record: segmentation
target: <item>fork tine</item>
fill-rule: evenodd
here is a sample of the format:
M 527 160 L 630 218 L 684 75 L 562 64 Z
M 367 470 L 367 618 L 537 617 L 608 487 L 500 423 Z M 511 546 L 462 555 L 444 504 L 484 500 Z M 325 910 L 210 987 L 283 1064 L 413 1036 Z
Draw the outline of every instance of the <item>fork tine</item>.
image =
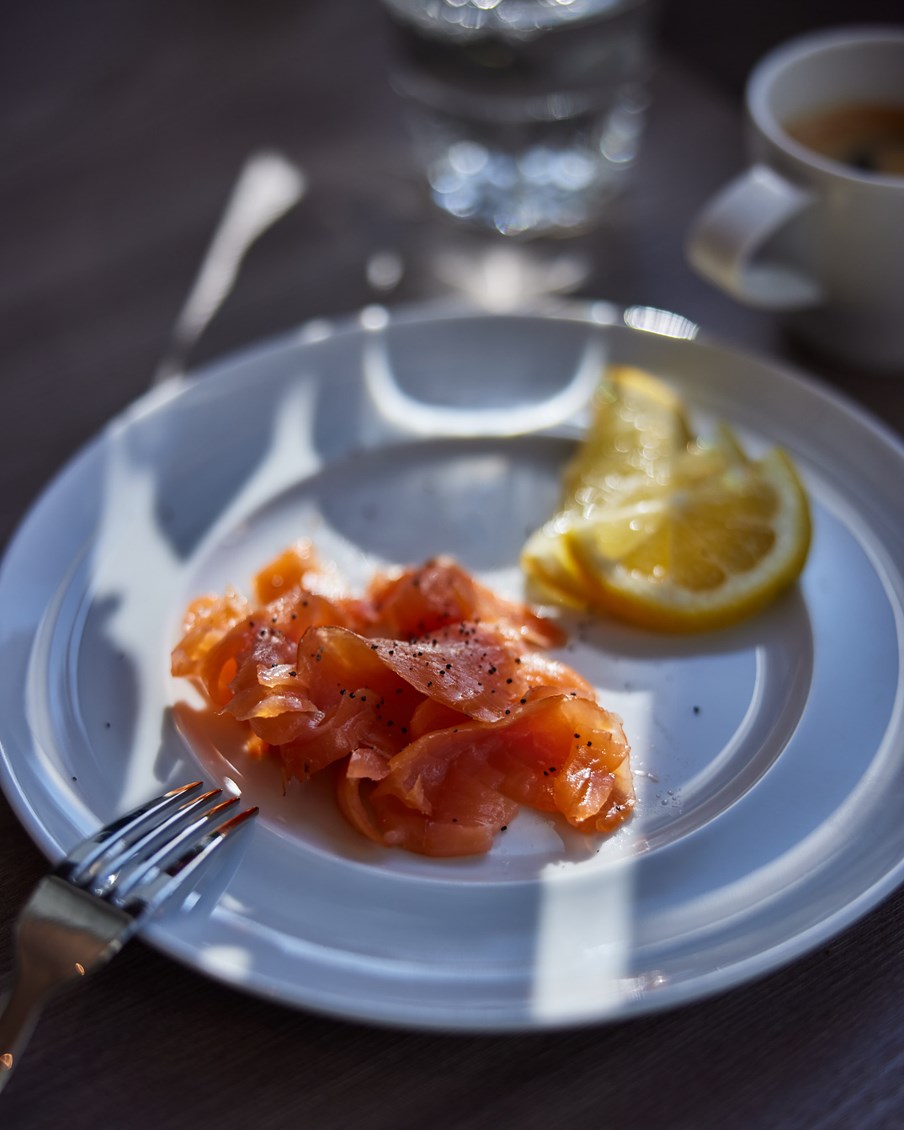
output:
M 70 881 L 80 883 L 85 873 L 96 864 L 100 857 L 115 845 L 133 840 L 149 825 L 155 823 L 171 810 L 177 808 L 203 785 L 203 781 L 195 781 L 166 792 L 150 801 L 143 803 L 128 813 L 107 824 L 96 833 L 75 847 L 56 869 L 56 873 Z
M 108 884 L 116 901 L 123 900 L 152 871 L 165 869 L 169 862 L 179 857 L 196 840 L 204 836 L 206 828 L 215 826 L 222 816 L 239 802 L 239 797 L 235 796 L 224 800 L 203 812 L 199 810 L 198 802 L 192 803 L 190 812 L 180 813 L 181 820 L 168 822 L 169 826 L 159 835 L 148 836 L 123 859 L 114 883 Z
M 222 816 L 240 800 L 235 797 L 215 806 L 179 834 L 172 842 L 160 847 L 156 853 L 115 886 L 106 899 L 131 915 L 138 921 L 148 916 L 169 899 L 176 889 L 186 883 L 209 857 L 232 835 L 243 826 L 247 826 L 258 811 L 257 806 L 246 809 L 222 822 Z
M 136 834 L 116 839 L 95 857 L 90 867 L 82 869 L 73 881 L 98 896 L 104 897 L 114 885 L 118 885 L 123 871 L 149 857 L 162 844 L 173 841 L 180 833 L 205 807 L 222 795 L 222 790 L 218 788 L 207 791 L 182 805 L 148 828 L 138 829 Z

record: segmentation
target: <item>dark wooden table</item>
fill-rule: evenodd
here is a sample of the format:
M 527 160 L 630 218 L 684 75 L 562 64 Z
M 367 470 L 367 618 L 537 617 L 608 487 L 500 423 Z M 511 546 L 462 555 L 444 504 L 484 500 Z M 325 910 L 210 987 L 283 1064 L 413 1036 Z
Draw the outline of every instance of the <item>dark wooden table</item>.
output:
M 309 188 L 304 201 L 249 252 L 235 290 L 191 357 L 194 364 L 313 317 L 343 314 L 370 302 L 404 303 L 448 296 L 450 285 L 435 268 L 435 251 L 466 240 L 434 217 L 413 174 L 399 108 L 387 81 L 389 45 L 379 7 L 364 0 L 195 0 L 179 5 L 100 2 L 6 5 L 0 20 L 0 378 L 3 408 L 0 544 L 5 544 L 42 486 L 107 420 L 145 390 L 169 341 L 170 330 L 242 165 L 256 151 L 275 149 L 304 170 Z M 281 1008 L 221 987 L 135 941 L 98 979 L 53 1004 L 0 1104 L 3 1128 L 366 1127 L 370 1130 L 433 1127 L 888 1127 L 904 1125 L 904 893 L 897 894 L 846 933 L 783 971 L 714 999 L 631 1022 L 556 1034 L 473 1037 L 386 1031 Z M 651 120 L 633 192 L 573 248 L 590 261 L 577 295 L 675 309 L 730 343 L 804 366 L 904 433 L 904 380 L 871 377 L 797 354 L 767 316 L 739 307 L 691 274 L 681 251 L 687 225 L 708 194 L 742 165 L 739 93 L 754 56 L 785 35 L 817 22 L 889 17 L 895 5 L 752 5 L 750 14 L 700 2 L 667 5 Z M 5 801 L 0 801 L 0 980 L 10 974 L 12 917 L 47 866 Z M 391 291 L 373 287 L 373 256 L 395 254 L 404 271 Z

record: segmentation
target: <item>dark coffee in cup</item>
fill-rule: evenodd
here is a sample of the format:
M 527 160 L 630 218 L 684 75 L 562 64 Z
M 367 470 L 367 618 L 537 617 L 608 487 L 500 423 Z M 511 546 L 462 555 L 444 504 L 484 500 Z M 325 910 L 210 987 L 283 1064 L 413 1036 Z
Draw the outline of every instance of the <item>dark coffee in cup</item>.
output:
M 904 176 L 904 105 L 868 104 L 852 104 L 830 108 L 798 118 L 784 125 L 789 136 L 815 153 L 863 172 L 881 175 Z

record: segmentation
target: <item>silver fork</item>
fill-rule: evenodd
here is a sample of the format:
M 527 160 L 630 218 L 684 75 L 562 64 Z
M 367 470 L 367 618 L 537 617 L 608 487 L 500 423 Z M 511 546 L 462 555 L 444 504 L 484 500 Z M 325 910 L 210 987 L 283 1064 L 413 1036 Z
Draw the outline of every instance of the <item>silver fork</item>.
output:
M 0 1091 L 20 1059 L 46 1001 L 58 990 L 106 964 L 153 914 L 179 890 L 183 890 L 205 862 L 228 837 L 258 812 L 256 807 L 233 813 L 239 797 L 218 801 L 222 790 L 214 789 L 195 796 L 204 785 L 199 780 L 169 791 L 109 824 L 81 844 L 39 883 L 20 915 L 16 927 L 16 966 L 12 989 L 0 1018 Z

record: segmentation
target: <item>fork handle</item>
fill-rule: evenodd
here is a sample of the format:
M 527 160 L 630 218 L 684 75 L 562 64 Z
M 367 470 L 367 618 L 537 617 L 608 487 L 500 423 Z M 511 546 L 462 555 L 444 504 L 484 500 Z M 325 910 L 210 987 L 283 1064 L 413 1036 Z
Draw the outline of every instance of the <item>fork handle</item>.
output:
M 12 988 L 0 1014 L 0 1093 L 5 1086 L 27 1045 L 50 993 L 49 989 L 38 984 L 36 978 L 25 975 L 17 969 Z
M 121 947 L 135 929 L 134 920 L 122 911 L 103 903 L 55 875 L 49 875 L 40 881 L 18 921 L 16 930 L 17 956 L 11 992 L 0 1015 L 0 1091 L 4 1087 L 19 1061 L 47 1000 L 56 992 L 106 963 Z

